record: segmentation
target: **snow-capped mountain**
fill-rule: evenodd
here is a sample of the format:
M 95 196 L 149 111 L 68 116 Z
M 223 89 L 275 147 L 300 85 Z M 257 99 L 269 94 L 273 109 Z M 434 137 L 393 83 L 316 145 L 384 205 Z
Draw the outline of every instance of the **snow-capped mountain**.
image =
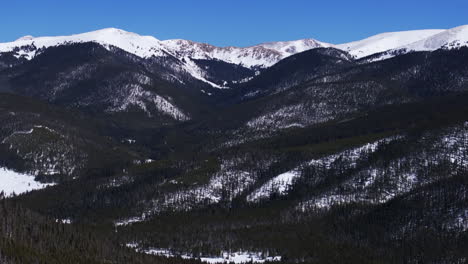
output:
M 399 48 L 400 49 L 405 49 L 408 51 L 431 51 L 436 50 L 442 48 L 446 49 L 457 48 L 463 46 L 468 46 L 468 25 L 464 25 L 443 31 L 429 37 L 421 40 Z
M 27 59 L 31 59 L 35 57 L 40 50 L 50 47 L 76 43 L 94 42 L 100 44 L 105 47 L 114 46 L 140 57 L 163 56 L 167 56 L 167 53 L 159 40 L 151 36 L 141 36 L 137 34 L 114 28 L 105 29 L 79 34 L 67 36 L 49 37 L 39 37 L 35 38 L 31 36 L 25 36 L 13 42 L 5 43 L 0 43 L 0 52 L 16 52 L 18 56 L 23 56 Z
M 107 28 L 105 29 L 79 34 L 67 36 L 49 37 L 39 37 L 25 36 L 20 38 L 15 41 L 7 43 L 0 43 L 0 52 L 16 52 L 16 56 L 23 56 L 27 59 L 31 59 L 42 49 L 50 47 L 75 43 L 93 42 L 101 44 L 105 47 L 114 46 L 133 54 L 143 58 L 172 55 L 180 59 L 184 58 L 199 59 L 214 59 L 224 61 L 229 63 L 238 64 L 248 67 L 269 67 L 285 57 L 314 48 L 323 47 L 330 47 L 333 45 L 312 39 L 305 39 L 293 41 L 274 42 L 266 43 L 244 48 L 238 47 L 218 47 L 208 44 L 196 42 L 188 40 L 178 39 L 166 40 L 162 41 L 150 36 L 142 36 L 137 34 L 114 28 Z
M 243 48 L 235 47 L 218 47 L 208 44 L 195 42 L 187 40 L 168 40 L 162 41 L 150 36 L 142 36 L 137 34 L 114 28 L 109 28 L 90 32 L 68 36 L 46 37 L 39 37 L 25 36 L 9 43 L 0 43 L 0 53 L 13 52 L 15 57 L 30 60 L 32 59 L 43 50 L 50 47 L 78 43 L 93 42 L 101 45 L 108 49 L 113 46 L 142 58 L 161 57 L 172 56 L 180 60 L 181 68 L 190 75 L 195 78 L 209 84 L 214 87 L 219 88 L 226 88 L 209 81 L 205 78 L 207 74 L 193 60 L 201 59 L 208 60 L 216 60 L 239 65 L 249 68 L 263 68 L 268 67 L 289 56 L 310 49 L 321 47 L 330 47 L 331 44 L 320 42 L 312 39 L 308 39 L 293 41 L 266 43 L 250 47 Z
M 399 54 L 417 51 L 432 51 L 443 48 L 446 49 L 456 48 L 464 46 L 468 46 L 468 25 L 465 25 L 445 30 L 441 29 L 423 30 L 419 30 L 396 32 L 383 33 L 361 40 L 338 45 L 336 47 L 348 52 L 356 58 L 361 58 L 375 54 L 382 53 L 377 59 L 385 59 Z
M 268 67 L 287 57 L 295 54 L 301 52 L 315 48 L 324 47 L 330 47 L 333 45 L 312 39 L 306 39 L 293 41 L 275 42 L 265 43 L 245 48 L 237 47 L 218 47 L 208 44 L 179 39 L 162 41 L 165 47 L 178 57 L 188 57 L 194 59 L 199 59 L 218 60 L 230 63 L 237 64 L 250 68 L 260 67 L 261 68 Z
M 10 43 L 0 43 L 0 53 L 9 53 L 18 58 L 30 60 L 46 48 L 76 43 L 95 42 L 110 50 L 113 46 L 144 59 L 155 58 L 174 58 L 178 61 L 177 70 L 216 88 L 228 88 L 222 83 L 229 83 L 222 79 L 210 78 L 207 67 L 199 64 L 196 60 L 209 60 L 238 65 L 251 70 L 270 67 L 286 57 L 315 48 L 325 48 L 332 47 L 340 49 L 349 53 L 357 59 L 376 54 L 380 54 L 377 59 L 384 59 L 403 53 L 414 51 L 430 51 L 442 48 L 450 48 L 468 45 L 468 25 L 445 30 L 441 29 L 419 30 L 383 33 L 362 40 L 336 45 L 318 41 L 314 39 L 305 39 L 292 41 L 270 42 L 248 47 L 218 47 L 209 44 L 180 39 L 160 40 L 152 36 L 144 36 L 114 28 L 109 28 L 75 35 L 52 37 L 38 37 L 26 36 Z

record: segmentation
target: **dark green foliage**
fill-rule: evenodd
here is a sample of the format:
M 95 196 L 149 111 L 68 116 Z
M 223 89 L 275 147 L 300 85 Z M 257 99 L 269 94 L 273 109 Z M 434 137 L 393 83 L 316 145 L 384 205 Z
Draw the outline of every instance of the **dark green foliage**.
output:
M 116 241 L 108 237 L 102 236 L 98 233 L 91 233 L 91 229 L 78 225 L 70 225 L 58 223 L 52 218 L 48 218 L 23 208 L 17 204 L 0 198 L 0 259 L 1 263 L 55 263 L 59 264 L 64 263 L 143 263 L 200 263 L 196 261 L 187 261 L 179 259 L 169 259 L 161 257 L 153 257 L 146 255 L 138 254 L 122 246 Z

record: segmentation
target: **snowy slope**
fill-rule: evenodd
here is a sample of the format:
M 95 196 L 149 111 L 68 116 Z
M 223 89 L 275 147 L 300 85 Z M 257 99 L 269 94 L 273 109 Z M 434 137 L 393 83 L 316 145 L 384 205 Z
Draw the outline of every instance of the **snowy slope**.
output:
M 254 191 L 254 192 L 247 196 L 247 201 L 251 202 L 255 202 L 260 200 L 269 198 L 273 193 L 277 193 L 279 195 L 283 195 L 287 194 L 295 179 L 301 176 L 301 172 L 298 170 L 293 170 L 286 172 L 279 175 L 270 180 L 259 188 Z
M 7 197 L 13 194 L 19 194 L 38 189 L 42 189 L 48 186 L 55 185 L 53 184 L 43 184 L 34 180 L 34 176 L 18 173 L 8 169 L 0 167 L 0 193 L 3 192 Z
M 439 33 L 411 44 L 400 47 L 409 51 L 431 51 L 443 48 L 446 49 L 457 48 L 463 46 L 468 46 L 468 25 L 465 25 L 442 31 Z
M 395 55 L 414 51 L 432 51 L 443 48 L 446 49 L 456 48 L 464 46 L 468 46 L 468 25 L 467 25 L 445 30 L 441 29 L 425 30 L 419 30 L 385 33 L 379 34 L 362 40 L 338 45 L 336 47 L 348 52 L 356 58 L 362 58 L 374 54 L 384 52 L 378 59 L 383 59 L 395 56 Z
M 108 28 L 86 33 L 67 36 L 49 37 L 41 37 L 35 38 L 31 36 L 25 36 L 13 42 L 5 43 L 0 43 L 0 52 L 10 52 L 19 48 L 17 57 L 23 55 L 28 59 L 32 59 L 36 54 L 39 49 L 66 44 L 75 43 L 93 42 L 98 43 L 106 47 L 110 46 L 114 46 L 143 58 L 147 58 L 153 56 L 165 56 L 169 53 L 180 59 L 184 58 L 201 59 L 215 59 L 248 67 L 258 66 L 263 67 L 268 67 L 288 56 L 314 48 L 321 47 L 329 47 L 333 45 L 321 42 L 311 39 L 307 39 L 292 41 L 266 43 L 244 48 L 234 47 L 218 47 L 208 44 L 179 39 L 161 41 L 151 36 L 141 36 L 137 34 L 114 28 Z
M 348 43 L 341 44 L 336 46 L 338 48 L 348 52 L 357 58 L 361 58 L 370 55 L 398 48 L 427 38 L 435 35 L 445 31 L 436 29 L 434 30 L 419 30 L 396 32 L 391 32 L 375 35 L 365 39 Z

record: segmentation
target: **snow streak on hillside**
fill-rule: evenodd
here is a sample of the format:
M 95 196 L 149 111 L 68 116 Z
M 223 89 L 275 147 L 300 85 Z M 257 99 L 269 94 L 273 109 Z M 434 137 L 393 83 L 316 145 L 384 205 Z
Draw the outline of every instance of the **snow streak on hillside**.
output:
M 353 203 L 380 204 L 407 193 L 414 189 L 437 181 L 439 178 L 431 176 L 431 171 L 435 171 L 439 168 L 446 166 L 451 167 L 454 174 L 458 169 L 465 170 L 468 165 L 468 123 L 445 129 L 434 135 L 428 133 L 415 142 L 419 147 L 414 151 L 385 163 L 367 164 L 362 162 L 362 166 L 355 171 L 352 171 L 349 177 L 339 185 L 300 204 L 297 209 L 304 210 L 328 209 L 332 206 Z M 454 175 L 448 174 L 441 174 L 440 177 L 450 177 Z M 337 169 L 338 166 L 325 167 L 325 169 Z
M 293 185 L 298 178 L 301 177 L 301 167 L 311 167 L 324 168 L 328 169 L 338 162 L 341 163 L 345 163 L 348 168 L 352 168 L 356 167 L 358 161 L 365 158 L 372 153 L 374 153 L 381 146 L 400 138 L 398 135 L 394 137 L 386 138 L 338 153 L 318 159 L 315 159 L 292 170 L 281 174 L 273 178 L 249 195 L 247 197 L 247 202 L 257 202 L 261 200 L 267 199 L 274 194 L 282 196 L 287 194 L 292 189 Z

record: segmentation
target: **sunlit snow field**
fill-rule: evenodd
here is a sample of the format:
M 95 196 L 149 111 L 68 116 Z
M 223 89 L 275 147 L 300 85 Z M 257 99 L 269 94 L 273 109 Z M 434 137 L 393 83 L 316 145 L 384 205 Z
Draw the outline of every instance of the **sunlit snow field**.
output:
M 33 190 L 42 189 L 55 184 L 45 184 L 35 181 L 35 177 L 31 175 L 24 174 L 16 172 L 15 171 L 0 167 L 0 192 L 4 192 L 5 196 L 11 196 L 14 194 L 19 194 L 27 192 Z

